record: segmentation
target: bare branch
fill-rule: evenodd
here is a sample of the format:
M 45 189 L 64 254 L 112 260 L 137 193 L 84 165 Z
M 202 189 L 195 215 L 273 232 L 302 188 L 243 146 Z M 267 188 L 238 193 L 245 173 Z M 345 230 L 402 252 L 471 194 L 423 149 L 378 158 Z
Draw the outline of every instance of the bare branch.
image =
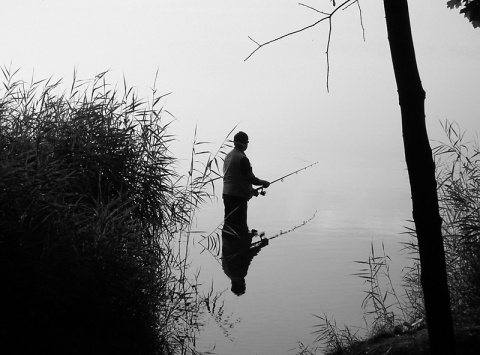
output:
M 248 37 L 248 38 L 259 46 L 262 46 L 260 44 L 249 36 Z
M 301 6 L 303 6 L 308 8 L 312 10 L 322 14 L 325 15 L 329 16 L 330 14 L 316 9 L 308 5 L 301 3 L 298 4 Z
M 339 8 L 343 6 L 345 6 L 341 9 L 344 10 L 346 10 L 347 9 L 358 1 L 355 1 L 350 3 L 346 4 L 348 3 L 346 2 L 339 6 Z
M 311 6 L 301 3 L 298 5 L 305 7 L 325 16 L 311 24 L 303 27 L 297 30 L 292 31 L 268 41 L 260 43 L 249 37 L 248 38 L 258 46 L 243 60 L 246 61 L 261 48 L 278 41 L 290 36 L 294 35 L 312 28 L 316 26 L 327 19 L 329 23 L 329 28 L 327 41 L 326 52 L 327 76 L 327 91 L 330 89 L 328 84 L 330 68 L 329 57 L 329 51 L 331 42 L 332 30 L 332 19 L 334 14 L 339 10 L 344 10 L 348 8 L 357 2 L 361 18 L 361 10 L 359 2 L 361 0 L 346 0 L 337 7 L 330 13 L 324 12 L 316 9 Z M 365 36 L 363 24 L 361 19 L 361 24 L 363 35 L 365 41 Z M 333 0 L 333 4 L 335 7 L 335 3 Z
M 329 18 L 329 16 L 328 16 L 321 19 L 310 25 L 306 26 L 302 28 L 288 33 L 271 40 L 268 41 L 261 44 L 254 40 L 250 37 L 249 38 L 259 46 L 247 56 L 244 60 L 245 61 L 246 61 L 257 51 L 261 48 L 272 43 L 301 32 L 313 27 L 317 25 L 321 22 Z
M 357 1 L 358 9 L 359 10 L 360 24 L 362 29 L 363 39 L 365 43 L 365 29 L 363 23 L 362 10 L 360 4 L 360 3 L 361 2 Z
M 331 41 L 332 25 L 332 21 L 330 16 L 329 21 L 329 30 L 327 43 L 326 52 L 326 61 L 327 67 L 326 86 L 327 92 L 329 92 L 329 79 L 330 67 L 329 54 L 329 50 Z
M 363 40 L 365 41 L 365 29 L 363 25 L 362 8 L 361 10 L 360 1 L 358 0 L 356 1 L 346 5 L 343 9 L 344 10 L 348 9 L 349 7 L 354 5 L 356 2 L 359 11 L 360 23 L 360 24 L 362 31 Z

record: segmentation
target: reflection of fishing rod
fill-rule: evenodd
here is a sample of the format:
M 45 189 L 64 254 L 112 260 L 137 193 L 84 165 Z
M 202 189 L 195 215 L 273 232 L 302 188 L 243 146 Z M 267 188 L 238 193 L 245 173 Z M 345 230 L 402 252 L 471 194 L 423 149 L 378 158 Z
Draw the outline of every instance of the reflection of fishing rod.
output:
M 303 170 L 305 170 L 314 165 L 318 163 L 318 161 L 314 163 L 302 168 L 285 175 L 269 183 L 271 185 L 276 182 L 281 181 L 283 182 L 284 179 Z M 266 192 L 263 187 L 259 187 L 254 190 L 258 192 L 263 196 L 265 196 Z
M 258 233 L 258 231 L 254 230 L 254 236 L 257 236 L 261 239 L 251 244 L 251 248 L 254 247 L 258 247 L 263 248 L 263 247 L 268 245 L 269 244 L 269 240 L 274 239 L 282 235 L 284 235 L 296 230 L 297 229 L 304 226 L 314 218 L 315 218 L 317 212 L 316 210 L 312 217 L 311 216 L 308 220 L 304 221 L 300 224 L 293 227 L 288 230 L 284 231 L 285 230 L 280 230 L 280 232 L 275 235 L 268 237 L 265 236 L 265 232 Z

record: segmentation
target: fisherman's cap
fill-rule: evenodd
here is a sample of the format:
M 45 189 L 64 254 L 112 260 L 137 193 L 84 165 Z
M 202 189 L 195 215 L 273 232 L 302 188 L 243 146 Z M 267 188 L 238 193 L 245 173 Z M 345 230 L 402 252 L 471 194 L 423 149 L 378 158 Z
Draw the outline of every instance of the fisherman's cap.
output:
M 248 136 L 245 132 L 241 131 L 239 131 L 234 137 L 234 141 L 235 143 L 239 143 L 248 144 L 249 143 Z

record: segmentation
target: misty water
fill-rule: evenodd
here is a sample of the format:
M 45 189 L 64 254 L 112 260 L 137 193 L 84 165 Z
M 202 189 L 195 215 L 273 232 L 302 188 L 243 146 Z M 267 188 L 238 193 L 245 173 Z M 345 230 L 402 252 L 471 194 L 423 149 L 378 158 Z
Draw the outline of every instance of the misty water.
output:
M 410 263 L 401 243 L 411 239 L 404 232 L 410 218 L 410 196 L 407 176 L 400 162 L 376 175 L 379 180 L 391 175 L 388 184 L 379 184 L 378 180 L 365 178 L 361 171 L 347 183 L 318 183 L 323 173 L 321 168 L 313 167 L 271 186 L 266 195 L 253 198 L 249 204 L 249 227 L 262 231 L 269 237 L 301 225 L 297 229 L 273 239 L 253 259 L 248 270 L 245 295 L 237 296 L 230 290 L 231 282 L 223 270 L 217 253 L 220 246 L 209 244 L 204 237 L 217 231 L 223 216 L 223 204 L 219 192 L 216 199 L 205 204 L 197 214 L 191 241 L 191 274 L 200 271 L 199 280 L 205 293 L 213 286 L 215 292 L 223 292 L 217 306 L 224 305 L 223 314 L 232 323 L 233 327 L 223 327 L 212 317 L 208 317 L 195 347 L 201 351 L 212 350 L 219 354 L 245 355 L 250 354 L 296 354 L 297 343 L 310 344 L 315 338 L 315 325 L 321 322 L 314 315 L 325 316 L 334 319 L 339 327 L 347 326 L 363 335 L 365 327 L 361 306 L 367 287 L 361 278 L 354 276 L 363 266 L 354 261 L 366 261 L 373 245 L 376 253 L 381 254 L 383 243 L 387 255 L 391 258 L 391 276 L 399 295 L 403 294 L 400 277 L 402 268 Z

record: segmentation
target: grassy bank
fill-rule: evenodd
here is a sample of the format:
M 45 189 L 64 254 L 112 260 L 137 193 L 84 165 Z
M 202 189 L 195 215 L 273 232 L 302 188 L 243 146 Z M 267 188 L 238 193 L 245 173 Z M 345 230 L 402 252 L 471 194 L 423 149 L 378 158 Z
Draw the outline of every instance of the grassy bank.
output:
M 106 82 L 106 73 L 99 74 L 91 81 L 82 81 L 74 78 L 71 86 L 64 91 L 62 83 L 49 80 L 25 82 L 17 79 L 18 73 L 3 67 L 3 87 L 0 91 L 0 277 L 2 281 L 0 350 L 1 354 L 184 354 L 191 353 L 204 301 L 197 293 L 195 282 L 185 277 L 186 261 L 175 247 L 179 235 L 188 228 L 194 211 L 200 201 L 210 196 L 206 190 L 214 175 L 214 156 L 198 171 L 192 154 L 192 168 L 184 179 L 176 170 L 176 161 L 168 147 L 174 138 L 169 135 L 161 106 L 162 98 L 153 88 L 152 97 L 140 100 L 126 85 L 119 91 Z

